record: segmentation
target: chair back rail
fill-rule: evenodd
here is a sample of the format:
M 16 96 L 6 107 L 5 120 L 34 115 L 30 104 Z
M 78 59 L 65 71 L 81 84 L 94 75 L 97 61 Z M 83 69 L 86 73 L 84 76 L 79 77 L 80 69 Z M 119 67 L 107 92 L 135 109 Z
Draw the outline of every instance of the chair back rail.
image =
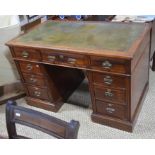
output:
M 30 109 L 24 107 L 18 106 L 17 105 L 15 101 L 8 101 L 6 105 L 6 121 L 9 138 L 14 139 L 22 138 L 27 138 L 29 137 L 24 137 L 17 134 L 15 123 L 27 126 L 41 131 L 57 138 L 69 139 L 73 139 L 77 138 L 79 127 L 80 125 L 78 121 L 72 120 L 69 123 L 67 122 L 40 112 Z

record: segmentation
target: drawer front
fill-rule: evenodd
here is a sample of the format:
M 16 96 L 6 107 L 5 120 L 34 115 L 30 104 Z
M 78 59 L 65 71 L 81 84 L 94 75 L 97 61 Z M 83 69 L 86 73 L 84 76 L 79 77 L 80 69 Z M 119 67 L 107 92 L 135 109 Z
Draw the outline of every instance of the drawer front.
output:
M 96 109 L 97 113 L 99 113 L 103 115 L 107 115 L 113 117 L 121 119 L 127 119 L 127 111 L 126 107 L 120 105 L 108 103 L 106 102 L 107 103 L 100 101 L 96 100 Z
M 22 72 L 27 73 L 40 74 L 42 74 L 42 69 L 40 65 L 36 63 L 27 62 L 21 61 L 20 60 L 19 65 L 20 67 Z
M 111 72 L 122 73 L 126 74 L 124 73 L 128 73 L 130 72 L 129 69 L 130 71 L 129 67 L 128 62 L 125 62 L 125 60 L 119 60 L 106 58 L 98 57 L 92 57 L 91 55 L 91 68 L 98 70 L 106 71 Z
M 126 104 L 125 94 L 126 94 L 124 90 L 117 90 L 101 87 L 99 87 L 95 86 L 95 95 L 96 99 L 97 99 L 110 102 L 121 104 L 125 104 L 124 105 Z
M 48 92 L 47 89 L 44 89 L 36 87 L 31 86 L 27 86 L 28 91 L 30 96 L 32 97 L 41 99 L 45 100 L 49 100 Z
M 28 60 L 39 60 L 37 61 L 41 60 L 41 58 L 40 51 L 32 49 L 22 48 L 14 48 L 15 57 L 18 58 Z
M 126 88 L 126 82 L 127 78 L 125 77 L 112 75 L 108 74 L 98 73 L 93 72 L 93 80 L 95 84 L 101 84 L 107 87 L 110 86 L 108 87 L 121 88 Z
M 45 79 L 43 77 L 32 74 L 27 74 L 23 73 L 24 82 L 30 84 L 39 85 L 37 86 L 45 87 L 46 86 Z
M 60 53 L 59 51 L 55 52 L 51 51 L 52 52 L 47 51 L 43 51 L 41 52 L 42 56 L 42 60 L 45 62 L 53 64 L 57 64 L 70 66 L 77 67 L 75 66 L 80 67 L 86 67 L 88 65 L 88 61 L 86 57 L 81 55 L 77 55 L 71 54 Z

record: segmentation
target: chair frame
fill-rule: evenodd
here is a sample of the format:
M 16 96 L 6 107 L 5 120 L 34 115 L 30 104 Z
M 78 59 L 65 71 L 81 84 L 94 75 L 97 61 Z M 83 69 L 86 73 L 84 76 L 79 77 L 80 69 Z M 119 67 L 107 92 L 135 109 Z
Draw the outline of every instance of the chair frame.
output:
M 30 137 L 26 137 L 19 135 L 17 135 L 15 123 L 23 125 L 36 129 L 53 136 L 57 138 L 64 139 L 76 139 L 77 137 L 80 124 L 78 121 L 72 120 L 69 123 L 49 115 L 30 109 L 24 107 L 18 106 L 17 105 L 15 101 L 8 101 L 6 105 L 6 120 L 8 135 L 10 139 L 26 139 Z

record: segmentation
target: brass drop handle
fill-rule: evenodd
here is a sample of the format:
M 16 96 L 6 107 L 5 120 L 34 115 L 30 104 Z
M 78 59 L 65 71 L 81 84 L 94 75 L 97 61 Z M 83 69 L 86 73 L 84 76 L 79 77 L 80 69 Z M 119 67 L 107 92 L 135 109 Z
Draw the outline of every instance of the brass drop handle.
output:
M 110 107 L 107 107 L 106 110 L 108 113 L 114 113 L 115 111 L 115 109 Z
M 75 64 L 76 60 L 77 59 L 72 58 L 68 58 L 68 62 L 72 64 Z
M 34 83 L 38 80 L 32 77 L 30 79 L 31 83 L 32 82 Z
M 29 53 L 27 51 L 23 51 L 22 54 L 23 59 L 24 58 L 28 58 L 29 57 Z
M 61 59 L 64 59 L 64 56 L 63 55 L 59 55 L 60 60 Z
M 111 85 L 113 81 L 114 80 L 110 77 L 112 76 L 105 76 L 104 79 L 104 83 L 108 85 Z
M 54 61 L 56 58 L 56 56 L 48 56 L 48 60 L 50 61 Z
M 29 64 L 26 66 L 27 70 L 30 70 L 28 71 L 32 70 L 33 66 L 30 64 Z
M 38 98 L 41 94 L 41 92 L 37 91 L 34 92 L 35 96 L 38 96 Z
M 107 91 L 105 91 L 104 95 L 105 93 L 105 96 L 109 97 L 113 97 L 114 95 L 111 91 L 111 89 L 107 89 Z
M 110 69 L 112 66 L 112 64 L 107 60 L 103 62 L 102 63 L 102 67 L 106 69 Z

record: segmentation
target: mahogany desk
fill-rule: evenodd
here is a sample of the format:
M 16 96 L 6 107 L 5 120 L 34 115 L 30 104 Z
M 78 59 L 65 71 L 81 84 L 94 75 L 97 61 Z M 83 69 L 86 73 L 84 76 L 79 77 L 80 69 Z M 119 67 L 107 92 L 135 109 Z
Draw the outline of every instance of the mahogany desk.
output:
M 78 87 L 85 77 L 83 71 L 84 70 L 88 79 L 93 111 L 91 117 L 93 121 L 99 123 L 127 131 L 132 132 L 135 123 L 143 101 L 148 90 L 149 78 L 149 53 L 150 31 L 150 26 L 146 24 L 127 23 L 81 22 L 66 22 L 50 21 L 40 25 L 31 31 L 12 40 L 7 43 L 10 48 L 13 57 L 15 61 L 27 94 L 27 104 L 57 112 L 63 104 L 74 91 Z

